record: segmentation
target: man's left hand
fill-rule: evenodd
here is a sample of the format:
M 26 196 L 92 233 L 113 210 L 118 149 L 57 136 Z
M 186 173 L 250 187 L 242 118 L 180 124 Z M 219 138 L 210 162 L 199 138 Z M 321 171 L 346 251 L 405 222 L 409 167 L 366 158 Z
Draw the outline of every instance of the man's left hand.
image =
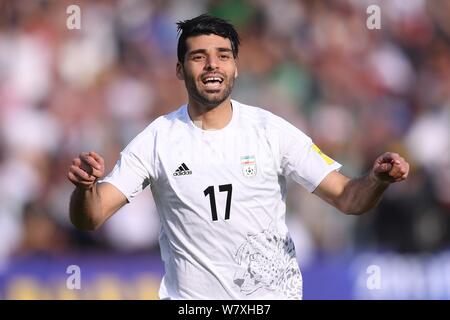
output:
M 402 157 L 398 153 L 386 152 L 375 160 L 372 170 L 371 175 L 378 180 L 384 182 L 390 183 L 403 181 L 407 178 L 409 171 L 409 163 Z

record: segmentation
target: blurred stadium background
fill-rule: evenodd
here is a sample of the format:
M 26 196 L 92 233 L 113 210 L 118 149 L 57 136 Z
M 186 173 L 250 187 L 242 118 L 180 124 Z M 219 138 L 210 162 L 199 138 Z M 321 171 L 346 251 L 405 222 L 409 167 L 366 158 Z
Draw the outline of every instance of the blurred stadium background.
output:
M 68 202 L 73 187 L 65 177 L 70 160 L 81 151 L 95 150 L 104 155 L 109 171 L 127 142 L 157 116 L 175 109 L 185 101 L 184 86 L 175 77 L 177 35 L 175 22 L 206 12 L 231 20 L 237 26 L 243 40 L 239 65 L 240 74 L 233 97 L 246 103 L 261 106 L 287 119 L 312 136 L 321 149 L 344 165 L 343 172 L 353 177 L 365 173 L 377 155 L 388 150 L 402 153 L 412 164 L 409 181 L 389 187 L 380 205 L 371 213 L 358 217 L 343 215 L 291 182 L 288 200 L 288 220 L 303 273 L 305 299 L 450 299 L 450 80 L 450 1 L 400 0 L 341 1 L 251 0 L 148 1 L 140 0 L 76 1 L 2 0 L 0 7 L 0 299 L 155 299 L 163 271 L 158 249 L 159 220 L 149 190 L 119 212 L 96 233 L 75 231 L 68 219 Z M 81 290 L 66 289 L 66 267 L 77 264 L 81 270 Z M 381 30 L 368 30 L 366 9 L 372 3 L 381 7 Z M 81 8 L 81 30 L 68 30 L 66 8 L 74 3 Z M 370 266 L 380 267 L 381 288 L 371 290 L 367 284 L 372 273 Z

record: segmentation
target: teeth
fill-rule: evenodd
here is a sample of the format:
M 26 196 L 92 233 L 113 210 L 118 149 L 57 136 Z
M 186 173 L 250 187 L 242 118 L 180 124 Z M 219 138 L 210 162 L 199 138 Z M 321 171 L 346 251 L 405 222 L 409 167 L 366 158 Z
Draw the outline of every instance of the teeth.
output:
M 205 82 L 214 81 L 218 81 L 220 82 L 224 81 L 220 78 L 216 77 L 211 77 L 207 78 L 203 81 Z

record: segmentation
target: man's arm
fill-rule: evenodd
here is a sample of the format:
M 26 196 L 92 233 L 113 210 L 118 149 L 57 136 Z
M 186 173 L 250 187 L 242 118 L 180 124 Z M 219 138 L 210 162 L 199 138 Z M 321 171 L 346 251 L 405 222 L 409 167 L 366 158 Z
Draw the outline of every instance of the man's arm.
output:
M 375 207 L 381 199 L 384 192 L 391 183 L 403 181 L 407 178 L 409 171 L 409 164 L 398 154 L 388 152 L 376 159 L 370 172 L 365 176 L 354 179 L 350 179 L 336 171 L 327 175 L 313 193 L 315 194 L 341 211 L 347 214 L 361 214 Z
M 115 187 L 111 184 L 107 183 L 97 183 L 96 181 L 104 175 L 104 159 L 93 151 L 88 153 L 81 153 L 78 157 L 74 159 L 70 167 L 67 175 L 70 181 L 75 184 L 76 188 L 72 194 L 70 202 L 70 218 L 72 222 L 78 229 L 85 230 L 94 230 L 101 226 L 110 216 L 127 203 L 126 197 Z

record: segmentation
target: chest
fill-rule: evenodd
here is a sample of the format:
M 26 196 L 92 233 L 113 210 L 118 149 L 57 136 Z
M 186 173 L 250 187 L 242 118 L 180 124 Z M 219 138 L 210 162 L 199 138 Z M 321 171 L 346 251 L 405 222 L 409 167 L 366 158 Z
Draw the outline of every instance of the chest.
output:
M 225 190 L 227 185 L 232 185 L 235 190 L 253 190 L 257 191 L 277 184 L 280 171 L 276 153 L 270 141 L 263 133 L 249 131 L 245 133 L 234 132 L 227 135 L 207 136 L 177 135 L 169 137 L 163 147 L 158 149 L 158 166 L 159 170 L 156 184 L 166 192 L 174 192 L 180 195 L 187 195 L 196 191 L 201 194 L 208 194 L 208 188 L 221 188 Z

